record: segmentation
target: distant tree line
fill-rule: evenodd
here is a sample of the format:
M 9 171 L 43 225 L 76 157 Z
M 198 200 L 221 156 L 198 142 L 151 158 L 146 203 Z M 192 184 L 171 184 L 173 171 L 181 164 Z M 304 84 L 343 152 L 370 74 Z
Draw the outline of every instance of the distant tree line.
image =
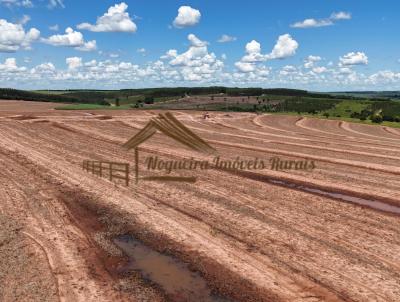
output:
M 94 104 L 109 105 L 109 103 L 103 100 L 105 98 L 95 98 L 87 96 L 78 95 L 82 93 L 80 93 L 77 95 L 73 93 L 71 94 L 50 94 L 40 93 L 29 91 L 19 90 L 7 88 L 0 88 L 0 99 L 14 100 L 33 101 L 49 102 L 72 103 L 81 103 Z
M 34 101 L 74 103 L 80 103 L 110 105 L 108 101 L 114 100 L 116 105 L 129 102 L 131 97 L 141 96 L 141 100 L 132 101 L 137 107 L 141 107 L 145 104 L 152 104 L 161 98 L 183 98 L 187 96 L 216 95 L 248 97 L 250 96 L 259 97 L 259 104 L 252 107 L 251 111 L 289 111 L 315 113 L 332 108 L 338 102 L 343 99 L 353 99 L 353 96 L 345 96 L 333 95 L 322 93 L 309 92 L 305 90 L 280 88 L 275 88 L 267 89 L 254 87 L 246 88 L 215 86 L 209 87 L 175 87 L 153 88 L 126 89 L 118 90 L 73 90 L 57 91 L 57 94 L 47 93 L 42 93 L 12 89 L 0 89 L 0 99 L 10 99 Z M 274 96 L 283 96 L 287 97 L 285 101 L 279 102 L 279 104 L 273 104 L 268 101 L 270 95 L 273 100 Z
M 273 95 L 296 96 L 321 97 L 332 98 L 337 98 L 336 96 L 332 96 L 328 94 L 314 93 L 303 90 L 279 88 L 268 89 L 258 88 L 245 88 L 214 86 L 209 87 L 184 87 L 162 88 L 131 89 L 126 89 L 120 90 L 120 94 L 135 95 L 142 95 L 154 97 L 179 96 L 184 97 L 184 96 L 207 95 L 214 95 L 223 94 L 229 96 L 250 96 Z

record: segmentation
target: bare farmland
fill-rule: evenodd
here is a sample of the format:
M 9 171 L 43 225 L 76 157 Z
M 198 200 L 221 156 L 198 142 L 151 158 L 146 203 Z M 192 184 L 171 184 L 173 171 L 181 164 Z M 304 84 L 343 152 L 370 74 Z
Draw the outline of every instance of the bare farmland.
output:
M 159 111 L 56 111 L 48 104 L 8 102 L 0 104 L 0 249 L 3 255 L 0 262 L 0 300 L 13 301 L 46 299 L 50 301 L 158 301 L 173 300 L 158 287 L 143 280 L 140 275 L 120 273 L 128 260 L 109 238 L 124 234 L 130 234 L 155 250 L 175 257 L 189 264 L 191 269 L 200 272 L 214 291 L 235 301 L 397 301 L 400 296 L 400 219 L 396 212 L 400 207 L 400 136 L 396 129 L 290 116 L 260 115 L 248 113 L 211 113 L 209 119 L 203 119 L 203 112 L 175 110 L 174 115 L 187 126 L 216 148 L 221 156 L 228 158 L 266 158 L 279 157 L 293 161 L 305 159 L 314 160 L 317 167 L 311 172 L 299 170 L 279 171 L 267 169 L 251 173 L 233 173 L 217 170 L 191 171 L 198 179 L 196 183 L 160 182 L 144 182 L 128 187 L 88 173 L 81 168 L 83 160 L 109 161 L 134 163 L 134 153 L 121 148 L 122 144 L 139 131 Z M 155 155 L 168 159 L 188 157 L 205 158 L 161 134 L 156 134 L 140 147 L 142 166 L 146 156 Z M 368 200 L 371 204 L 359 205 L 358 200 Z M 372 202 L 379 202 L 380 206 L 371 209 Z

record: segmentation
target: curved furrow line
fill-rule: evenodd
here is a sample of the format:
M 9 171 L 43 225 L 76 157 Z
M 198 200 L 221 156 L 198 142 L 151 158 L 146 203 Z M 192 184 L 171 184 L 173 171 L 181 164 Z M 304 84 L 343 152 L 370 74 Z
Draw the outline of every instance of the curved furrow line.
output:
M 397 136 L 400 136 L 400 132 L 399 132 L 395 129 L 388 127 L 384 126 L 382 129 L 386 131 L 387 132 L 388 132 Z
M 286 142 L 279 141 L 275 140 L 262 140 L 256 137 L 249 136 L 245 136 L 217 131 L 200 128 L 189 126 L 190 128 L 205 132 L 213 133 L 235 137 L 239 137 L 249 139 L 256 139 L 268 143 L 270 142 L 283 145 L 289 145 L 303 147 L 330 151 L 343 153 L 347 154 L 348 153 L 358 155 L 362 155 L 387 159 L 388 158 L 396 160 L 400 159 L 400 157 L 387 155 L 382 155 L 374 153 L 359 151 L 355 151 L 336 148 L 325 147 L 313 145 L 301 144 Z M 294 139 L 308 142 L 313 143 L 321 143 L 321 141 L 313 141 L 308 139 L 302 138 L 296 138 L 292 137 L 273 134 L 256 131 L 244 128 L 237 127 L 220 122 L 215 122 L 217 124 L 230 129 L 253 133 L 258 135 L 269 136 L 274 136 L 280 138 Z M 370 149 L 384 151 L 400 152 L 399 149 L 380 148 L 378 147 L 367 146 L 363 149 Z M 132 127 L 139 130 L 141 126 L 138 125 L 129 121 L 122 121 L 126 126 Z M 210 125 L 198 121 L 192 120 L 192 122 L 199 124 L 203 126 L 209 127 Z M 360 146 L 346 144 L 346 146 L 353 147 L 358 147 Z M 332 142 L 330 141 L 326 143 L 332 144 Z
M 399 149 L 394 147 L 393 145 L 384 144 L 384 143 L 377 141 L 365 138 L 355 137 L 348 136 L 340 134 L 336 134 L 331 132 L 325 131 L 318 129 L 309 127 L 304 125 L 300 125 L 305 118 L 301 118 L 295 123 L 301 123 L 295 126 L 297 126 L 311 131 L 325 133 L 331 135 L 340 136 L 344 136 L 340 138 L 341 139 L 326 136 L 316 135 L 307 134 L 299 132 L 294 132 L 298 135 L 315 137 L 323 139 L 327 141 L 323 141 L 319 140 L 315 142 L 319 142 L 332 143 L 332 139 L 340 140 L 340 144 L 348 146 L 361 147 L 353 144 L 358 143 L 364 147 L 370 149 L 380 150 L 385 151 L 393 151 L 397 152 Z M 260 124 L 260 127 L 265 127 L 269 128 L 270 126 L 264 124 Z M 290 131 L 281 129 L 281 131 L 285 131 L 292 132 Z M 312 142 L 314 142 L 313 140 L 307 139 Z M 353 143 L 349 145 L 347 142 Z M 370 146 L 372 142 L 373 146 Z M 376 147 L 380 145 L 382 147 Z M 386 148 L 390 146 L 392 148 Z M 293 139 L 292 137 L 289 138 Z
M 368 163 L 353 160 L 339 159 L 335 159 L 327 157 L 320 156 L 316 156 L 309 154 L 304 153 L 279 150 L 268 148 L 260 148 L 247 145 L 243 144 L 223 142 L 219 141 L 212 140 L 208 140 L 208 142 L 218 145 L 220 145 L 256 151 L 265 152 L 282 155 L 312 160 L 330 163 L 344 165 L 378 171 L 396 175 L 400 175 L 400 168 L 395 166 L 376 164 L 366 164 Z
M 260 139 L 259 137 L 255 137 L 247 135 L 243 135 L 235 134 L 195 127 L 187 125 L 191 129 L 209 133 L 228 136 L 233 137 L 257 140 L 258 142 L 273 143 L 279 145 L 293 146 L 325 151 L 330 151 L 344 154 L 348 154 L 361 155 L 378 158 L 387 159 L 400 160 L 400 156 L 394 156 L 386 154 L 386 155 L 354 150 L 348 150 L 337 148 L 328 147 L 320 146 L 315 145 L 315 143 L 320 143 L 320 141 L 310 141 L 306 139 L 301 139 L 302 141 L 306 141 L 314 144 L 314 145 L 286 142 L 285 141 L 271 140 Z M 258 131 L 248 130 L 244 128 L 235 127 L 221 122 L 217 122 L 217 124 L 230 129 L 253 133 L 256 134 L 266 136 L 276 136 L 280 138 L 289 138 L 291 137 L 269 134 Z M 136 129 L 140 129 L 140 126 L 134 123 L 124 121 L 124 124 L 128 126 L 132 127 Z M 400 149 L 374 148 L 377 149 L 387 151 L 400 152 Z M 196 121 L 194 122 L 208 127 L 209 125 Z M 363 149 L 369 149 L 368 146 Z
M 337 134 L 322 130 L 314 128 L 304 125 L 304 123 L 308 120 L 305 118 L 296 122 L 296 126 L 305 129 L 312 131 L 319 132 L 331 135 L 332 136 L 337 136 L 345 139 L 349 139 L 353 141 L 353 142 L 366 143 L 372 143 L 375 145 L 386 146 L 391 147 L 393 148 L 398 146 L 395 144 L 388 144 L 393 142 L 391 142 L 385 141 L 380 138 L 381 140 L 376 141 L 371 139 L 360 137 L 351 136 L 339 134 Z M 342 127 L 343 121 L 339 122 L 339 126 Z
M 363 162 L 347 160 L 343 159 L 335 159 L 319 156 L 314 156 L 309 154 L 303 153 L 280 150 L 273 149 L 267 148 L 262 148 L 241 144 L 218 141 L 212 140 L 207 141 L 214 144 L 256 151 L 282 155 L 300 158 L 320 161 L 330 163 L 356 167 L 370 170 L 374 170 L 387 173 L 396 175 L 400 175 L 400 168 L 393 166 L 374 164 L 367 164 Z M 120 143 L 125 142 L 121 139 L 120 139 L 99 133 L 96 134 L 103 139 L 107 139 L 107 141 L 115 143 Z M 127 125 L 138 129 L 142 128 L 128 121 Z M 80 131 L 85 132 L 89 135 L 93 133 L 79 127 Z M 77 126 L 69 126 L 74 128 Z
M 357 134 L 364 136 L 372 137 L 380 139 L 388 140 L 398 142 L 400 143 L 400 140 L 395 138 L 384 137 L 376 135 L 364 133 L 353 129 L 351 128 L 351 124 L 343 121 L 340 125 L 341 128 L 349 132 Z
M 317 150 L 330 151 L 347 154 L 362 155 L 379 158 L 387 159 L 400 160 L 400 157 L 387 155 L 376 154 L 367 152 L 357 151 L 346 150 L 337 148 L 326 147 L 296 143 L 292 143 L 283 141 L 273 140 L 267 140 L 249 136 L 246 135 L 232 134 L 224 132 L 208 130 L 191 126 L 188 128 L 194 129 L 198 131 L 205 132 L 239 138 L 251 139 L 267 143 L 272 143 L 280 145 L 291 146 L 303 147 Z M 263 133 L 250 130 L 243 130 L 243 131 L 260 134 L 267 135 Z M 238 130 L 242 130 L 242 129 L 235 127 L 228 126 L 233 129 Z
M 298 121 L 297 121 L 295 125 L 300 128 L 305 129 L 311 131 L 323 133 L 332 136 L 340 137 L 340 139 L 348 139 L 354 141 L 352 142 L 356 141 L 362 143 L 372 143 L 376 144 L 378 143 L 374 140 L 361 137 L 345 135 L 343 134 L 334 133 L 314 128 L 308 126 L 304 124 L 304 123 L 308 121 L 310 119 L 304 118 Z M 385 146 L 395 147 L 395 145 L 386 145 L 385 143 Z M 343 122 L 339 122 L 339 126 L 340 128 Z M 378 144 L 382 145 L 382 141 L 379 141 Z M 383 142 L 386 143 L 390 143 L 388 142 Z

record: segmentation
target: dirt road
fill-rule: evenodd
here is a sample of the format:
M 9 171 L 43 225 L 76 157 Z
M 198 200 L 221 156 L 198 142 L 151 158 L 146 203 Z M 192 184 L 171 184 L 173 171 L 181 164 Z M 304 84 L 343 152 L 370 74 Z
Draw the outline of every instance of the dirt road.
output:
M 316 168 L 312 171 L 266 169 L 249 173 L 232 173 L 215 169 L 190 171 L 198 179 L 196 183 L 158 182 L 142 182 L 128 187 L 90 174 L 81 168 L 82 160 L 108 160 L 134 164 L 134 153 L 121 147 L 124 142 L 139 131 L 158 111 L 54 111 L 51 107 L 31 110 L 27 102 L 21 111 L 15 102 L 0 106 L 0 260 L 0 301 L 164 301 L 170 299 L 160 288 L 143 280 L 141 276 L 120 273 L 127 260 L 109 239 L 121 234 L 129 233 L 154 249 L 174 256 L 190 264 L 191 269 L 200 271 L 215 291 L 236 301 L 397 301 L 400 296 L 400 216 L 387 211 L 400 207 L 400 138 L 395 130 L 340 122 L 286 116 L 212 113 L 210 119 L 204 120 L 201 112 L 173 112 L 176 117 L 217 149 L 221 157 L 228 158 L 280 158 L 294 161 L 307 159 L 315 161 Z M 165 159 L 204 158 L 161 134 L 156 134 L 140 147 L 142 168 L 146 156 L 156 155 Z M 377 209 L 356 204 L 360 201 L 381 202 Z M 152 173 L 143 169 L 143 176 Z

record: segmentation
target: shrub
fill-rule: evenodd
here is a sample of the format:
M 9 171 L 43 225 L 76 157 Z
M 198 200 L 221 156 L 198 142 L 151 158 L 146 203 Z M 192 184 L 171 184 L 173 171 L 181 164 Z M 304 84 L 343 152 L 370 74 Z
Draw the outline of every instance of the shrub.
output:
M 375 114 L 371 117 L 371 121 L 375 123 L 382 123 L 383 119 L 381 115 L 379 114 Z
M 351 118 L 360 118 L 360 113 L 356 112 L 352 112 L 350 115 Z
M 383 115 L 382 117 L 383 121 L 387 121 L 392 122 L 396 119 L 392 116 L 388 115 Z
M 153 104 L 154 102 L 154 98 L 150 96 L 146 96 L 144 100 L 144 103 L 147 104 Z

